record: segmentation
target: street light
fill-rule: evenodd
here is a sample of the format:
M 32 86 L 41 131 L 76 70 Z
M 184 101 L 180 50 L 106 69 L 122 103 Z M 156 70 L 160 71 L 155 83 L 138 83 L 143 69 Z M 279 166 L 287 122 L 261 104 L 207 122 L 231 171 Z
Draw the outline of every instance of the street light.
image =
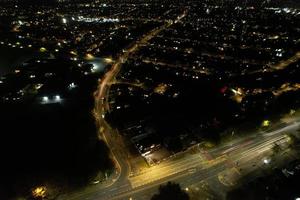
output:
M 268 120 L 264 120 L 262 124 L 263 127 L 266 127 L 270 126 L 270 121 Z
M 44 102 L 46 102 L 50 99 L 46 96 L 44 96 L 43 99 Z
M 67 23 L 67 19 L 66 18 L 62 18 L 62 21 L 65 25 Z
M 266 158 L 263 160 L 264 164 L 269 164 L 271 160 L 267 158 Z
M 42 51 L 42 53 L 47 51 L 48 50 L 44 47 L 42 47 L 38 50 L 40 50 L 41 53 Z
M 46 196 L 47 188 L 44 186 L 40 186 L 38 187 L 37 187 L 32 190 L 32 196 L 35 198 L 45 198 Z
M 89 60 L 95 59 L 94 58 L 94 57 L 91 53 L 87 53 L 86 55 L 86 59 Z
M 73 82 L 71 83 L 70 83 L 68 87 L 70 90 L 76 88 L 78 86 Z
M 55 98 L 58 102 L 59 101 L 61 100 L 61 97 L 58 95 L 56 95 Z

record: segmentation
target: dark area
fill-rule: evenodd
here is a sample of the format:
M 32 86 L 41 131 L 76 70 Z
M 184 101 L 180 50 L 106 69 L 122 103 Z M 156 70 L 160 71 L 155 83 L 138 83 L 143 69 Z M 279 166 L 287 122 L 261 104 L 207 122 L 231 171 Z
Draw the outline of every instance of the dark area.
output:
M 92 112 L 94 104 L 92 95 L 97 85 L 97 80 L 96 76 L 81 76 L 79 71 L 74 69 L 72 63 L 67 62 L 60 60 L 45 60 L 40 63 L 36 63 L 34 59 L 30 65 L 20 68 L 21 74 L 16 76 L 14 75 L 6 76 L 7 83 L 5 87 L 0 89 L 2 93 L 1 97 L 8 94 L 9 89 L 24 88 L 24 83 L 26 88 L 35 82 L 44 83 L 43 87 L 34 95 L 27 90 L 20 101 L 1 101 L 0 107 L 1 113 L 0 119 L 1 123 L 1 133 L 0 150 L 1 154 L 0 191 L 0 196 L 2 200 L 12 196 L 20 194 L 30 194 L 31 189 L 34 187 L 47 184 L 63 192 L 88 184 L 96 176 L 98 172 L 109 172 L 112 168 L 112 164 L 109 158 L 109 151 L 103 141 L 99 141 L 95 122 Z M 41 96 L 55 92 L 61 94 L 62 102 L 46 103 L 41 102 Z M 62 90 L 70 80 L 76 81 L 77 87 L 75 91 Z M 30 82 L 24 77 L 28 72 L 33 73 L 38 77 Z M 52 72 L 56 75 L 46 79 L 40 76 Z
M 276 169 L 272 171 L 268 176 L 260 177 L 251 182 L 240 187 L 234 190 L 229 192 L 226 199 L 231 200 L 237 200 L 242 198 L 246 200 L 254 200 L 252 199 L 262 200 L 266 199 L 279 200 L 285 199 L 286 200 L 294 200 L 300 196 L 299 186 L 300 170 L 300 160 L 295 160 L 284 167 L 280 169 Z
M 188 200 L 190 199 L 187 193 L 181 189 L 180 185 L 176 183 L 170 182 L 168 182 L 168 183 L 159 187 L 159 192 L 152 197 L 151 200 L 171 200 L 169 199 L 176 200 Z

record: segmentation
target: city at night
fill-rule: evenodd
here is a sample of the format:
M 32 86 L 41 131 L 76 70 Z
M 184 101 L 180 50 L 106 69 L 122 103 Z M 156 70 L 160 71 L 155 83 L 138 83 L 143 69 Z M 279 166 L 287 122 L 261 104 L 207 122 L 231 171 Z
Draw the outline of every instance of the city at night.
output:
M 0 164 L 0 200 L 252 200 L 300 200 L 300 0 L 0 0 Z

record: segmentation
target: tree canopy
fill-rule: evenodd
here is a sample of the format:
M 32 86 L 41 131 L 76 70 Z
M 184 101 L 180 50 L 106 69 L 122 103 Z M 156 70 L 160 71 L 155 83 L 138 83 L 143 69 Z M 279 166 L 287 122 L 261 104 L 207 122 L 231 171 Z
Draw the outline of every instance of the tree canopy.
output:
M 159 187 L 159 192 L 152 197 L 151 200 L 171 200 L 169 199 L 176 200 L 188 200 L 190 199 L 187 193 L 181 189 L 180 185 L 176 183 L 170 182 L 168 182 L 168 183 Z

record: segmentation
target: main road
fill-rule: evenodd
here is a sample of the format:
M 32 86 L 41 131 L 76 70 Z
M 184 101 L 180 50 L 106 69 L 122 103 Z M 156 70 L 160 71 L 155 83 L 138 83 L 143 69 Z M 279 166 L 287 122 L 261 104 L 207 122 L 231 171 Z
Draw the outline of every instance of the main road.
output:
M 177 23 L 186 16 L 186 10 L 174 21 L 167 21 L 162 25 L 152 30 L 143 36 L 127 49 L 123 51 L 123 54 L 119 56 L 112 66 L 110 70 L 104 76 L 99 85 L 98 90 L 95 94 L 95 108 L 94 113 L 98 121 L 99 126 L 101 126 L 100 132 L 100 136 L 107 144 L 111 151 L 111 155 L 112 155 L 118 169 L 118 174 L 114 181 L 114 186 L 122 186 L 127 185 L 127 178 L 130 172 L 129 165 L 127 158 L 128 154 L 124 145 L 121 138 L 108 124 L 105 120 L 105 114 L 109 108 L 109 92 L 111 84 L 114 80 L 119 72 L 123 63 L 126 62 L 129 57 L 138 50 L 141 46 L 146 45 L 148 41 L 152 39 L 162 31 L 169 27 L 174 23 Z
M 92 190 L 85 190 L 60 197 L 60 199 L 77 200 L 81 200 L 88 199 L 92 200 L 127 199 L 150 199 L 150 197 L 155 191 L 159 185 L 168 181 L 174 181 L 180 183 L 183 187 L 188 187 L 202 181 L 213 178 L 221 184 L 227 186 L 231 184 L 229 180 L 225 181 L 220 178 L 220 174 L 232 169 L 240 175 L 240 167 L 245 171 L 250 172 L 261 168 L 264 163 L 264 158 L 272 156 L 274 144 L 279 145 L 283 148 L 287 148 L 291 138 L 286 133 L 298 135 L 300 126 L 300 120 L 296 120 L 279 129 L 264 133 L 258 133 L 232 142 L 206 152 L 189 154 L 179 158 L 175 157 L 158 165 L 152 167 L 142 173 L 131 176 L 127 175 L 119 178 L 111 184 L 95 186 Z
M 120 136 L 109 126 L 105 119 L 105 114 L 109 109 L 109 92 L 111 83 L 113 83 L 121 68 L 122 64 L 126 62 L 130 56 L 138 50 L 142 46 L 147 44 L 149 40 L 150 40 L 156 36 L 162 31 L 166 29 L 172 25 L 177 23 L 181 21 L 187 14 L 187 10 L 184 10 L 182 14 L 178 16 L 175 20 L 169 20 L 164 22 L 164 24 L 151 30 L 136 41 L 126 49 L 124 49 L 122 54 L 116 59 L 108 72 L 104 76 L 100 82 L 97 90 L 94 95 L 95 101 L 94 115 L 96 119 L 99 130 L 99 138 L 105 141 L 109 148 L 116 167 L 116 172 L 102 188 L 108 191 L 114 191 L 120 188 L 126 188 L 130 186 L 128 178 L 130 171 L 130 167 L 127 158 L 129 154 L 128 154 Z M 93 190 L 89 190 L 89 192 L 83 191 L 70 195 L 75 197 L 73 199 L 77 199 L 83 198 L 84 194 L 96 192 Z M 73 198 L 68 195 L 64 198 Z M 97 188 L 97 193 L 99 193 Z

